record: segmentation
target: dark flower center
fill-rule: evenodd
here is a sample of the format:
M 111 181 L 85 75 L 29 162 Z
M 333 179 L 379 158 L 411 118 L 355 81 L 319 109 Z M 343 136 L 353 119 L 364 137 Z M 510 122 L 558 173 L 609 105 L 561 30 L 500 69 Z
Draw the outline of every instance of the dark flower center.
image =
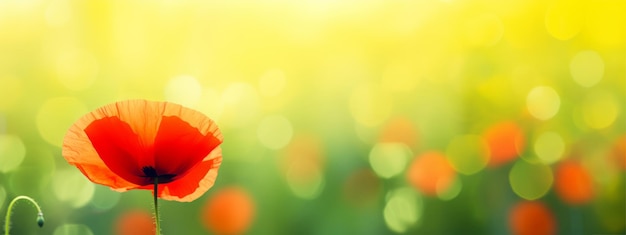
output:
M 156 178 L 158 179 L 158 183 L 168 183 L 174 180 L 175 174 L 158 174 L 156 169 L 154 167 L 150 166 L 143 166 L 142 170 L 144 174 L 143 178 L 144 177 L 152 179 L 152 180 Z

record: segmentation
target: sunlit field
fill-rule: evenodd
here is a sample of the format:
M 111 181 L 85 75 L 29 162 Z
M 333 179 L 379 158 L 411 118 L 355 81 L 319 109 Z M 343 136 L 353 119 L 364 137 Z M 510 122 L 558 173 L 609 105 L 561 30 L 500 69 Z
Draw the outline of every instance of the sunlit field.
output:
M 366 0 L 148 1 L 0 0 L 0 215 L 4 216 L 10 201 L 21 194 L 37 200 L 45 216 L 45 226 L 36 226 L 36 210 L 26 202 L 18 202 L 13 209 L 10 234 L 97 235 L 153 235 L 152 194 L 150 190 L 115 191 L 92 182 L 61 156 L 63 139 L 71 125 L 84 115 L 103 105 L 132 98 L 176 103 L 200 111 L 215 121 L 223 134 L 223 160 L 214 186 L 194 202 L 159 201 L 162 234 L 190 235 L 209 234 L 470 234 L 570 235 L 626 234 L 626 1 L 508 0 Z

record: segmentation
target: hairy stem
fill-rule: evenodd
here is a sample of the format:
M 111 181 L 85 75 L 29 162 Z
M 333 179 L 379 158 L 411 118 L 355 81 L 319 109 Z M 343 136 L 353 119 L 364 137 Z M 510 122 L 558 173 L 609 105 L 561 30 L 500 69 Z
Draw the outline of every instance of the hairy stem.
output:
M 154 205 L 155 215 L 156 235 L 161 235 L 160 224 L 159 212 L 158 205 L 158 197 L 157 199 L 158 193 L 158 178 L 156 177 L 155 176 L 154 181 L 153 199 Z
M 11 201 L 8 207 L 8 210 L 5 219 L 4 233 L 5 235 L 9 235 L 10 226 L 10 222 L 12 211 L 12 209 L 14 205 L 18 200 L 23 199 L 28 201 L 32 203 L 36 208 L 38 210 L 37 223 L 41 228 L 44 224 L 44 220 L 43 213 L 40 207 L 35 200 L 27 196 L 18 196 Z

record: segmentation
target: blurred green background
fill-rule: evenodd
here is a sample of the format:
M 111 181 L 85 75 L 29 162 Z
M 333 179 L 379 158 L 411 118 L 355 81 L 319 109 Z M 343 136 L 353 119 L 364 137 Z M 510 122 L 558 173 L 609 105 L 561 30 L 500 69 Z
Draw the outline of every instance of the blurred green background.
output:
M 129 229 L 145 226 L 152 210 L 150 191 L 115 192 L 90 182 L 60 156 L 63 136 L 70 125 L 81 116 L 104 104 L 131 98 L 172 101 L 201 111 L 216 120 L 224 134 L 223 163 L 214 188 L 192 203 L 161 201 L 162 228 L 165 234 L 215 234 L 229 231 L 246 234 L 508 234 L 517 232 L 569 234 L 624 234 L 626 229 L 626 13 L 626 0 L 581 1 L 471 0 L 372 0 L 146 1 L 0 0 L 0 211 L 5 213 L 10 199 L 25 194 L 39 201 L 47 220 L 44 228 L 35 227 L 35 209 L 23 202 L 17 203 L 11 234 L 140 234 Z M 218 216 L 219 223 L 207 220 Z

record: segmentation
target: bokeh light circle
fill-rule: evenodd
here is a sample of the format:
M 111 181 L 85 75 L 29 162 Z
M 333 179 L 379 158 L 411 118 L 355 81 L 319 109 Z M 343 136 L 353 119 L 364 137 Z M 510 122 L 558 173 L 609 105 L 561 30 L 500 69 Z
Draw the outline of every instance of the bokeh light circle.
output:
M 171 78 L 165 86 L 165 99 L 170 102 L 177 103 L 189 107 L 196 107 L 202 95 L 203 88 L 199 82 L 195 77 L 187 75 L 182 75 Z
M 604 62 L 602 58 L 597 52 L 589 50 L 578 52 L 572 59 L 570 63 L 570 72 L 574 81 L 578 84 L 583 87 L 590 87 L 595 85 L 601 80 L 604 75 L 604 68 L 605 70 Z
M 262 119 L 257 129 L 257 136 L 262 145 L 270 149 L 280 149 L 284 147 L 291 141 L 293 133 L 293 129 L 291 123 L 288 119 L 283 116 L 277 115 L 272 116 L 268 116 Z
M 555 38 L 561 40 L 567 40 L 572 38 L 580 32 L 584 23 L 584 16 L 580 5 L 575 3 L 575 1 L 561 1 L 548 9 L 545 18 L 545 25 L 548 32 Z
M 555 217 L 548 207 L 544 204 L 538 201 L 521 201 L 512 207 L 509 212 L 509 224 L 512 234 L 519 235 L 551 235 L 556 234 L 556 226 L 557 226 Z
M 523 160 L 518 160 L 509 172 L 509 182 L 512 189 L 519 197 L 528 200 L 534 200 L 543 197 L 548 192 L 552 185 L 554 180 L 551 168 L 543 164 L 535 164 L 529 163 Z
M 397 233 L 404 233 L 412 226 L 413 226 L 421 219 L 423 211 L 423 199 L 415 190 L 408 187 L 396 189 L 388 193 L 386 203 L 383 212 L 384 219 L 386 224 L 389 229 Z
M 417 140 L 418 138 L 416 128 L 414 124 L 410 119 L 402 117 L 395 117 L 385 124 L 381 130 L 379 138 L 379 142 L 385 143 L 390 142 L 396 142 L 403 143 L 410 147 L 415 147 L 417 144 Z
M 620 107 L 618 102 L 614 96 L 610 93 L 602 91 L 597 91 L 587 94 L 582 104 L 582 114 L 584 122 L 590 127 L 594 129 L 603 129 L 608 127 L 612 125 L 615 121 L 617 117 L 620 112 Z
M 155 227 L 153 218 L 151 213 L 141 210 L 131 210 L 125 212 L 121 215 L 115 220 L 114 229 L 116 235 L 155 235 Z
M 538 119 L 543 120 L 547 120 L 551 118 L 556 115 L 559 109 L 561 104 L 559 95 L 553 88 L 546 86 L 541 86 L 533 88 L 527 95 L 526 103 L 528 110 L 532 116 Z
M 456 137 L 451 141 L 450 141 L 446 149 L 445 155 L 447 156 L 449 162 L 456 171 L 462 174 L 469 175 L 476 173 L 485 168 L 489 160 L 489 152 L 487 144 L 480 136 L 472 135 L 461 135 Z
M 323 146 L 318 136 L 310 134 L 300 134 L 296 135 L 284 150 L 284 156 L 280 164 L 282 170 L 288 185 L 293 194 L 302 199 L 312 199 L 317 197 L 323 190 L 325 183 L 323 171 L 325 164 L 325 157 L 323 151 Z
M 59 201 L 65 202 L 74 208 L 79 208 L 84 206 L 89 203 L 93 196 L 95 188 L 94 184 L 84 177 L 80 172 L 75 169 L 60 169 L 55 172 L 52 183 L 53 193 Z
M 525 146 L 525 135 L 521 127 L 513 121 L 505 121 L 503 122 L 495 123 L 486 130 L 484 136 L 489 148 L 490 157 L 489 166 L 496 167 L 504 164 L 510 162 L 520 155 Z
M 412 154 L 411 150 L 405 144 L 401 143 L 378 143 L 374 145 L 369 154 L 369 162 L 372 168 L 376 174 L 383 178 L 390 178 L 399 174 L 405 169 L 407 162 Z
M 292 192 L 298 197 L 304 199 L 313 199 L 317 197 L 322 191 L 324 187 L 325 183 L 325 179 L 319 166 L 314 164 L 308 164 L 307 165 L 308 161 L 294 161 L 288 168 L 285 176 L 289 187 Z
M 592 178 L 588 170 L 583 167 L 580 163 L 570 160 L 571 161 L 566 161 L 559 164 L 556 170 L 555 183 L 555 190 L 560 199 L 569 205 L 581 205 L 590 201 L 594 196 Z
M 425 195 L 433 196 L 437 196 L 439 192 L 447 191 L 453 183 L 456 177 L 456 173 L 444 155 L 438 152 L 426 152 L 416 157 L 412 162 L 408 169 L 406 176 L 409 183 Z
M 26 151 L 24 144 L 21 139 L 17 136 L 12 135 L 0 134 L 0 172 L 5 173 L 12 171 L 20 165 L 24 159 Z
M 53 235 L 94 235 L 94 234 L 90 228 L 85 225 L 81 224 L 63 224 L 59 226 L 54 230 Z
M 535 153 L 540 160 L 545 164 L 551 164 L 556 162 L 560 160 L 564 154 L 565 148 L 565 144 L 563 138 L 558 133 L 554 132 L 543 132 L 535 139 L 533 147 Z
M 249 193 L 244 188 L 234 187 L 231 187 L 220 189 L 209 197 L 202 209 L 202 216 L 201 214 L 202 223 L 207 229 L 217 234 L 244 234 L 252 224 L 255 214 L 255 204 Z
M 455 177 L 452 181 L 452 183 L 448 185 L 444 185 L 440 183 L 437 186 L 437 195 L 439 199 L 446 201 L 451 200 L 455 198 L 459 195 L 463 188 L 463 185 L 461 180 L 459 177 Z
M 95 185 L 94 195 L 91 200 L 91 205 L 100 210 L 108 210 L 115 206 L 119 202 L 121 195 L 120 193 L 115 191 L 108 187 L 100 185 Z
M 56 146 L 61 147 L 65 135 L 70 126 L 77 120 L 87 112 L 87 109 L 81 101 L 75 98 L 69 97 L 61 97 L 59 98 L 53 98 L 45 101 L 40 108 L 36 117 L 36 122 L 38 130 L 43 139 L 49 143 Z

